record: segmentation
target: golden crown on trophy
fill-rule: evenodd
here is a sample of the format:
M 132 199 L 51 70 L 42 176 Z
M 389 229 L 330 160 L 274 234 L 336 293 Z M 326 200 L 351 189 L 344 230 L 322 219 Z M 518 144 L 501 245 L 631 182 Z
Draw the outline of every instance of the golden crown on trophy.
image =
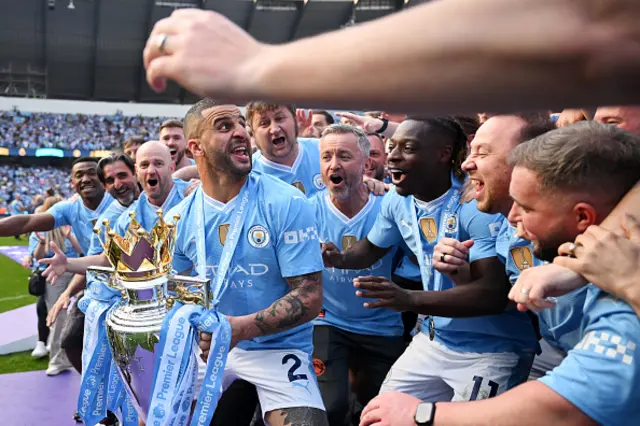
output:
M 173 217 L 174 223 L 166 222 L 163 218 L 163 212 L 161 208 L 157 211 L 158 221 L 151 231 L 145 230 L 135 218 L 135 212 L 130 212 L 131 221 L 124 237 L 120 236 L 109 225 L 109 220 L 105 219 L 102 223 L 104 230 L 104 239 L 100 238 L 103 231 L 99 226 L 94 227 L 94 232 L 98 237 L 106 255 L 113 268 L 116 275 L 123 281 L 146 281 L 166 275 L 171 271 L 176 234 L 176 224 L 180 218 L 179 214 Z

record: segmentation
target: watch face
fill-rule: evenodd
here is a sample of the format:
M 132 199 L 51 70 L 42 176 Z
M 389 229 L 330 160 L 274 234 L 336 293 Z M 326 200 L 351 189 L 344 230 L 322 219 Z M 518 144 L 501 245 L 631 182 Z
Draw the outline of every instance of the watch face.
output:
M 415 420 L 419 425 L 426 424 L 431 424 L 433 420 L 432 418 L 433 410 L 433 403 L 422 403 L 418 405 L 415 416 Z

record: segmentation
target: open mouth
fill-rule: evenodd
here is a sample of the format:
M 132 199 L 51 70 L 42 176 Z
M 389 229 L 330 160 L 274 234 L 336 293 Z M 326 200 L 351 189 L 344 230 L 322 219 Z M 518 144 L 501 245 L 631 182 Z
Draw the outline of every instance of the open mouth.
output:
M 389 169 L 389 171 L 391 173 L 392 181 L 393 185 L 397 185 L 404 181 L 407 175 L 407 172 L 401 169 L 393 168 Z
M 336 174 L 331 174 L 333 175 L 330 175 L 329 179 L 333 185 L 340 185 L 344 180 L 342 176 Z
M 273 143 L 276 147 L 280 147 L 284 145 L 285 141 L 285 138 L 283 137 L 280 137 L 273 139 Z
M 238 145 L 231 150 L 231 154 L 238 159 L 242 161 L 248 161 L 249 159 L 249 149 L 246 144 L 240 144 L 242 145 Z
M 478 198 L 482 193 L 484 189 L 485 185 L 483 181 L 476 179 L 471 179 L 471 184 L 473 184 L 475 188 L 475 198 L 478 199 Z
M 96 188 L 97 187 L 93 184 L 84 184 L 86 185 L 82 185 L 81 188 L 82 191 L 89 190 L 95 190 Z
M 154 188 L 159 184 L 159 180 L 154 178 L 147 180 L 147 183 L 150 188 Z
M 173 148 L 174 149 L 170 149 L 170 154 L 173 158 L 177 153 L 177 149 Z

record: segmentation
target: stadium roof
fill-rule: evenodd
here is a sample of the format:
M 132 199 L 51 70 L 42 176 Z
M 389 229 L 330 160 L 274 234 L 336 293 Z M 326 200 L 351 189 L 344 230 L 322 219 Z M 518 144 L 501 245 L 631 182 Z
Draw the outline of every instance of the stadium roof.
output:
M 196 98 L 173 84 L 165 93 L 158 95 L 151 91 L 143 77 L 142 50 L 147 37 L 155 22 L 170 15 L 176 7 L 193 7 L 216 11 L 225 15 L 259 40 L 270 43 L 280 43 L 317 34 L 352 24 L 371 20 L 428 0 L 361 0 L 357 2 L 340 0 L 89 0 L 0 0 L 0 96 L 24 96 L 87 100 L 184 103 L 192 103 Z M 300 60 L 315 60 L 311 56 Z

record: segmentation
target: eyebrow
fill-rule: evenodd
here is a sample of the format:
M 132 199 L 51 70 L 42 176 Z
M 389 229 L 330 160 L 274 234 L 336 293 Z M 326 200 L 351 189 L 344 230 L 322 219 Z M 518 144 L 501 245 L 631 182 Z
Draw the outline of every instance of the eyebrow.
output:
M 520 202 L 512 195 L 510 194 L 511 199 L 512 197 L 513 202 L 517 204 L 521 207 L 525 209 L 532 210 L 534 209 L 530 206 Z

